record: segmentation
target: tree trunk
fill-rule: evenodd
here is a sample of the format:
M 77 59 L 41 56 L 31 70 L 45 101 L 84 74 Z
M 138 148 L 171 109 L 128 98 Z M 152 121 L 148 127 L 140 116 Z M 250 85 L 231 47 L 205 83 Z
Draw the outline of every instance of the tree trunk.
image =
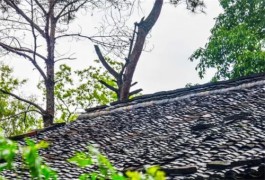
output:
M 54 96 L 54 84 L 55 86 L 54 79 L 54 63 L 50 62 L 52 63 L 47 64 L 47 73 L 46 90 L 46 112 L 43 116 L 44 127 L 48 127 L 52 125 L 53 125 L 54 115 L 55 115 Z
M 141 55 L 145 40 L 147 33 L 143 30 L 139 28 L 137 38 L 136 40 L 137 44 L 136 43 L 133 51 L 129 58 L 130 61 L 127 66 L 125 72 L 124 76 L 124 80 L 122 86 L 120 90 L 120 100 L 123 101 L 128 99 L 133 76 L 135 71 L 136 66 Z
M 142 19 L 142 21 L 141 22 L 137 24 L 138 28 L 138 30 L 136 40 L 132 52 L 129 56 L 129 62 L 127 66 L 126 67 L 123 82 L 120 93 L 120 99 L 118 100 L 122 101 L 127 100 L 129 97 L 130 89 L 132 81 L 133 76 L 139 59 L 143 49 L 145 41 L 147 35 L 154 25 L 159 17 L 163 4 L 163 0 L 156 0 L 152 9 L 150 13 L 146 19 Z
M 46 90 L 46 113 L 43 115 L 44 127 L 49 127 L 49 126 L 53 125 L 54 118 L 55 114 L 55 105 L 54 90 L 55 86 L 54 75 L 54 67 L 55 59 L 54 55 L 55 47 L 55 37 L 56 23 L 57 23 L 54 16 L 54 0 L 50 0 L 49 2 L 50 6 L 49 12 L 47 15 L 47 20 L 45 30 L 46 35 L 47 51 L 48 51 L 46 63 L 47 72 L 47 78 L 45 82 Z

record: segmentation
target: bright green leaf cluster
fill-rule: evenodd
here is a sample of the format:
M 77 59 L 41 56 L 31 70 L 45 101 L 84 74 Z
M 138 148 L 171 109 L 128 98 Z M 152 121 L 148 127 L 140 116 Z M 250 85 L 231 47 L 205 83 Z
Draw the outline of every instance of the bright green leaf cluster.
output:
M 55 74 L 55 81 L 56 81 L 54 94 L 55 93 L 56 118 L 56 122 L 71 122 L 77 118 L 77 110 L 90 108 L 90 107 L 94 106 L 107 104 L 113 101 L 117 100 L 117 95 L 113 92 L 108 89 L 98 81 L 102 80 L 115 87 L 116 85 L 114 78 L 111 77 L 108 72 L 101 67 L 95 67 L 99 64 L 99 60 L 95 60 L 95 65 L 82 70 L 74 70 L 70 67 L 65 64 L 60 65 L 58 70 Z M 107 58 L 106 59 L 113 67 L 117 71 L 121 69 L 121 63 Z M 42 82 L 38 86 L 42 91 L 45 96 L 45 90 L 44 83 Z
M 126 172 L 126 176 L 116 170 L 116 169 L 111 163 L 108 158 L 100 153 L 99 151 L 92 147 L 90 147 L 88 152 L 87 153 L 81 152 L 83 153 L 78 153 L 68 160 L 69 162 L 73 163 L 82 168 L 83 168 L 91 166 L 96 166 L 97 170 L 93 172 L 89 173 L 83 174 L 78 178 L 81 180 L 103 180 L 107 179 L 114 180 L 127 180 L 125 179 L 132 180 L 165 180 L 166 178 L 165 174 L 164 172 L 160 170 L 159 166 L 153 166 L 146 168 L 146 173 L 144 173 L 136 171 L 128 171 Z
M 24 146 L 18 146 L 18 144 L 7 139 L 3 137 L 0 137 L 0 160 L 2 161 L 0 165 L 0 172 L 6 170 L 15 170 L 16 168 L 14 164 L 15 158 L 18 156 L 22 156 L 24 161 L 25 166 L 29 171 L 32 178 L 35 179 L 41 180 L 42 179 L 48 180 L 57 179 L 57 175 L 55 171 L 52 170 L 52 169 L 45 165 L 41 157 L 39 156 L 38 151 L 40 149 L 49 147 L 48 146 L 47 142 L 41 141 L 42 142 L 36 144 L 33 140 L 27 139 L 26 138 L 26 142 L 27 146 L 23 147 Z M 1 176 L 0 179 L 2 178 Z
M 117 180 L 123 180 L 127 179 L 121 173 L 117 171 L 106 157 L 100 153 L 99 152 L 99 151 L 92 147 L 90 147 L 88 152 L 76 153 L 77 154 L 68 160 L 68 161 L 75 164 L 80 167 L 83 168 L 94 165 L 95 167 L 96 165 L 98 170 L 97 170 L 93 172 L 89 173 L 82 174 L 79 178 L 81 180 L 95 180 L 93 179 L 102 180 L 108 179 Z
M 57 179 L 57 174 L 50 168 L 44 164 L 42 158 L 39 156 L 38 151 L 39 149 L 46 148 L 48 147 L 48 143 L 44 142 L 46 141 L 42 141 L 36 145 L 34 141 L 30 139 L 26 139 L 26 142 L 27 146 L 22 148 L 22 156 L 24 159 L 25 163 L 28 168 L 31 175 L 33 177 L 36 179 Z
M 216 70 L 215 76 L 213 78 L 213 82 L 222 79 L 231 79 L 251 74 L 265 72 L 265 29 L 264 31 L 265 23 L 265 0 L 219 0 L 221 5 L 225 11 L 216 18 L 216 23 L 214 27 L 211 31 L 212 34 L 209 41 L 205 46 L 205 48 L 200 48 L 194 52 L 190 59 L 191 61 L 200 60 L 196 68 L 201 78 L 205 77 L 206 70 L 210 68 L 215 68 Z
M 4 163 L 1 163 L 0 166 L 0 171 L 4 170 L 5 169 L 12 169 L 13 167 L 13 162 L 15 157 L 18 150 L 17 144 L 9 140 L 2 137 L 0 137 L 0 160 L 4 161 Z
M 79 176 L 79 180 L 103 180 L 107 179 L 114 180 L 164 180 L 166 179 L 165 173 L 157 166 L 153 166 L 146 168 L 146 173 L 139 172 L 135 171 L 128 171 L 125 175 L 118 171 L 116 169 L 112 164 L 108 158 L 100 153 L 96 148 L 90 147 L 88 152 L 78 152 L 71 158 L 67 160 L 81 168 L 85 168 L 91 166 L 96 168 L 95 172 L 85 173 Z M 22 146 L 3 137 L 0 137 L 0 172 L 6 170 L 15 170 L 14 161 L 17 156 L 22 156 L 24 163 L 25 167 L 29 170 L 32 179 L 44 180 L 54 180 L 58 179 L 57 173 L 45 164 L 38 152 L 41 149 L 46 148 L 50 145 L 44 141 L 37 143 L 30 139 L 25 139 L 26 145 L 28 146 Z M 0 180 L 4 178 L 0 176 Z
M 28 131 L 32 128 L 41 128 L 41 120 L 37 113 L 35 108 L 25 103 L 11 97 L 1 92 L 0 93 L 0 130 L 4 131 L 5 136 L 17 135 Z M 0 89 L 10 92 L 17 91 L 18 88 L 26 83 L 26 80 L 20 80 L 12 76 L 13 69 L 6 65 L 0 62 Z M 36 101 L 35 97 L 28 97 L 26 98 L 32 101 Z
M 126 173 L 127 177 L 131 180 L 165 180 L 166 178 L 166 177 L 165 173 L 161 170 L 160 170 L 159 166 L 152 166 L 147 168 L 146 167 L 146 172 L 145 174 L 140 172 L 134 171 L 127 171 Z

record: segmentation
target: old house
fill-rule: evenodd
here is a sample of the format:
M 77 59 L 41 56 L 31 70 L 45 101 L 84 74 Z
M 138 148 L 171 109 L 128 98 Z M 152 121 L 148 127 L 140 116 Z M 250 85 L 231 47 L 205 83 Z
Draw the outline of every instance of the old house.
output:
M 93 145 L 109 158 L 119 170 L 133 169 L 140 170 L 146 165 L 159 165 L 166 173 L 169 179 L 243 179 L 247 180 L 254 179 L 265 180 L 265 75 L 261 74 L 240 79 L 207 84 L 148 95 L 140 97 L 125 103 L 118 103 L 108 106 L 91 109 L 79 116 L 77 120 L 72 123 L 64 125 L 60 125 L 30 134 L 32 139 L 39 140 L 46 140 L 51 144 L 49 148 L 40 152 L 47 163 L 57 171 L 61 179 L 76 179 L 82 173 L 90 169 L 80 169 L 65 161 L 77 151 L 84 151 L 88 145 Z M 27 180 L 27 176 L 23 169 L 19 169 L 15 172 L 5 172 L 7 178 L 14 179 L 21 173 Z M 13 137 L 19 141 L 23 136 Z

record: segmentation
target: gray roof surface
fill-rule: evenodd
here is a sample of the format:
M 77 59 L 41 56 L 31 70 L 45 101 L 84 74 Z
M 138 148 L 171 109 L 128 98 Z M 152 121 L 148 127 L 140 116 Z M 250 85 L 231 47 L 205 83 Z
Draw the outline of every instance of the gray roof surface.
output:
M 118 103 L 112 106 L 102 107 L 81 115 L 76 121 L 69 124 L 42 131 L 31 137 L 36 140 L 45 140 L 51 143 L 49 148 L 40 152 L 49 165 L 57 170 L 62 179 L 75 179 L 81 173 L 89 169 L 79 169 L 65 161 L 77 151 L 85 151 L 88 144 L 97 146 L 108 157 L 119 170 L 133 169 L 140 170 L 146 165 L 160 165 L 171 179 L 256 179 L 265 180 L 265 74 L 243 78 L 234 81 L 227 81 L 216 83 L 211 83 L 194 87 L 147 95 L 126 103 Z M 22 170 L 15 172 L 6 172 L 11 179 L 15 178 Z

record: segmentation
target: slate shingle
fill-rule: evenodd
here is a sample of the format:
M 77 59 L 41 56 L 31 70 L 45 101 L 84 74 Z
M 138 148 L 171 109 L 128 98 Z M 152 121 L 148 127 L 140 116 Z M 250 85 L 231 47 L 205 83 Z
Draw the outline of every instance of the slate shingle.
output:
M 265 173 L 265 82 L 265 75 L 258 75 L 244 78 L 234 81 L 227 81 L 202 85 L 195 87 L 143 96 L 130 102 L 120 103 L 110 106 L 102 106 L 79 116 L 75 122 L 42 131 L 31 137 L 36 140 L 45 140 L 51 143 L 50 148 L 41 151 L 41 154 L 48 163 L 58 171 L 62 179 L 74 179 L 78 177 L 78 172 L 90 171 L 87 169 L 77 169 L 74 165 L 67 163 L 66 159 L 72 156 L 74 152 L 86 150 L 87 145 L 95 145 L 102 153 L 106 154 L 119 170 L 134 169 L 140 170 L 146 165 L 160 165 L 168 175 L 169 179 L 264 179 Z M 14 173 L 4 172 L 9 179 L 14 178 Z M 17 174 L 24 173 L 18 170 Z

